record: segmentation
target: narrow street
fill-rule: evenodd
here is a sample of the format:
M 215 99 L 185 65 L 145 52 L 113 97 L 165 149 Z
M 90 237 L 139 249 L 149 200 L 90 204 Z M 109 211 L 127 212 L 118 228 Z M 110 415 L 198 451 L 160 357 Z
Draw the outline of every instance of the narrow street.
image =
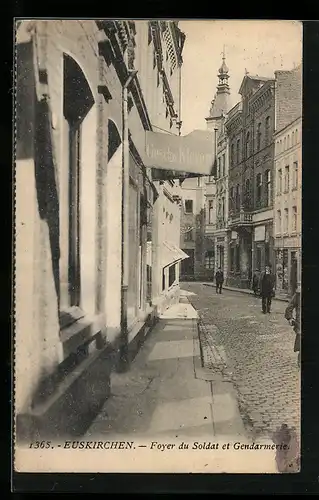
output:
M 213 370 L 224 369 L 224 375 L 230 377 L 237 391 L 239 406 L 246 430 L 256 437 L 272 434 L 279 425 L 286 424 L 290 427 L 295 427 L 298 433 L 300 409 L 300 380 L 296 357 L 296 353 L 293 352 L 294 336 L 292 329 L 284 318 L 284 311 L 287 303 L 277 300 L 273 301 L 271 314 L 263 315 L 261 311 L 261 299 L 247 294 L 225 290 L 221 295 L 217 295 L 213 286 L 196 283 L 182 283 L 181 288 L 190 293 L 187 298 L 198 312 L 199 316 L 203 357 Z

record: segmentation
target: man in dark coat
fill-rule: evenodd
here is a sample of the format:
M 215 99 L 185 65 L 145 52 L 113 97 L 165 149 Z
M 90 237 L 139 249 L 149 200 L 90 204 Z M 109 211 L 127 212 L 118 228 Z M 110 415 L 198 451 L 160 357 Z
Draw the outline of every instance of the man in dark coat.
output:
M 262 300 L 262 312 L 265 314 L 271 312 L 271 306 L 272 298 L 274 295 L 275 280 L 275 276 L 271 272 L 270 266 L 266 266 L 265 271 L 261 277 L 260 285 L 260 289 Z
M 285 311 L 285 317 L 293 327 L 296 335 L 295 339 L 294 348 L 294 352 L 298 352 L 298 365 L 300 368 L 300 358 L 301 336 L 301 299 L 300 295 L 301 289 L 299 282 L 297 285 L 296 291 L 293 296 Z M 294 315 L 294 310 L 295 312 L 295 318 Z
M 219 267 L 215 275 L 216 289 L 216 293 L 222 293 L 222 287 L 224 280 L 224 276 L 222 271 Z

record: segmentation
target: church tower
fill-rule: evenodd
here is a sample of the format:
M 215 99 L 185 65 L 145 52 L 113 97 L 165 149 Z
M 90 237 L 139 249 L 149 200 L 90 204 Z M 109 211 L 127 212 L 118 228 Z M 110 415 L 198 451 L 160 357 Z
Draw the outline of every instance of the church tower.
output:
M 217 90 L 213 99 L 211 103 L 211 107 L 209 112 L 209 116 L 205 118 L 207 125 L 207 130 L 214 130 L 215 128 L 219 128 L 219 125 L 223 118 L 230 109 L 230 90 L 228 82 L 229 76 L 229 70 L 226 64 L 225 49 L 223 51 L 222 64 L 218 72 L 218 81 Z

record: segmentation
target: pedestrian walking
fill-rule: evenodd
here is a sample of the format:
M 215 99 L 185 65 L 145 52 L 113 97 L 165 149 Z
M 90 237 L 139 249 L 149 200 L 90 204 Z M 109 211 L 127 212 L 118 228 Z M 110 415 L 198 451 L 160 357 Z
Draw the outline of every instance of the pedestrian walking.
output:
M 259 272 L 258 270 L 255 270 L 253 277 L 252 284 L 252 288 L 255 296 L 258 296 L 259 290 L 259 283 L 260 279 Z
M 275 291 L 274 293 L 275 283 L 275 276 L 271 273 L 271 269 L 269 265 L 265 267 L 265 272 L 261 276 L 260 285 L 260 289 L 262 301 L 262 310 L 263 314 L 270 313 L 271 309 L 272 298 L 274 297 Z
M 297 359 L 298 365 L 300 368 L 301 355 L 300 357 L 301 341 L 301 325 L 300 321 L 301 303 L 301 291 L 300 282 L 297 285 L 296 291 L 290 301 L 285 311 L 285 317 L 293 327 L 295 333 L 294 352 L 298 352 L 298 357 Z
M 215 275 L 216 289 L 216 293 L 222 294 L 222 288 L 224 280 L 224 275 L 221 269 L 222 268 L 218 268 L 218 269 Z

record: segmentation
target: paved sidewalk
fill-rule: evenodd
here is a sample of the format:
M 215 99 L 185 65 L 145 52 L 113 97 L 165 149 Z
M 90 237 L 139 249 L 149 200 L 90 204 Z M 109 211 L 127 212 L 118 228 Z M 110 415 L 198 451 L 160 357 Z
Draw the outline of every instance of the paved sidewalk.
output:
M 223 452 L 222 443 L 229 442 L 228 446 L 233 446 L 235 442 L 251 444 L 251 440 L 247 435 L 240 415 L 235 391 L 226 374 L 213 372 L 202 363 L 198 335 L 197 312 L 182 293 L 180 305 L 166 312 L 148 336 L 127 373 L 121 374 L 113 373 L 111 381 L 111 396 L 105 404 L 98 417 L 92 424 L 84 437 L 87 440 L 123 440 L 133 439 L 138 452 L 141 446 L 145 449 L 137 454 L 111 454 L 115 461 L 106 463 L 107 470 L 137 472 L 277 472 L 274 451 L 257 451 L 258 461 L 250 451 Z M 181 448 L 177 444 L 173 452 L 157 454 L 151 443 L 181 442 L 182 438 L 189 443 L 190 453 L 181 453 Z M 206 447 L 199 452 L 191 451 L 195 441 Z M 210 443 L 220 443 L 215 451 L 209 450 Z M 263 440 L 268 445 L 274 444 L 269 440 Z
M 165 314 L 152 331 L 126 374 L 112 374 L 111 385 L 111 396 L 101 412 L 88 431 L 87 436 L 99 435 L 109 433 L 151 436 L 159 434 L 171 435 L 175 437 L 206 434 L 211 436 L 232 434 L 244 436 L 244 429 L 238 412 L 236 398 L 226 383 L 225 388 L 221 379 L 210 380 L 210 374 L 202 368 L 197 327 L 197 313 L 187 301 L 182 299 L 184 303 L 175 306 Z

